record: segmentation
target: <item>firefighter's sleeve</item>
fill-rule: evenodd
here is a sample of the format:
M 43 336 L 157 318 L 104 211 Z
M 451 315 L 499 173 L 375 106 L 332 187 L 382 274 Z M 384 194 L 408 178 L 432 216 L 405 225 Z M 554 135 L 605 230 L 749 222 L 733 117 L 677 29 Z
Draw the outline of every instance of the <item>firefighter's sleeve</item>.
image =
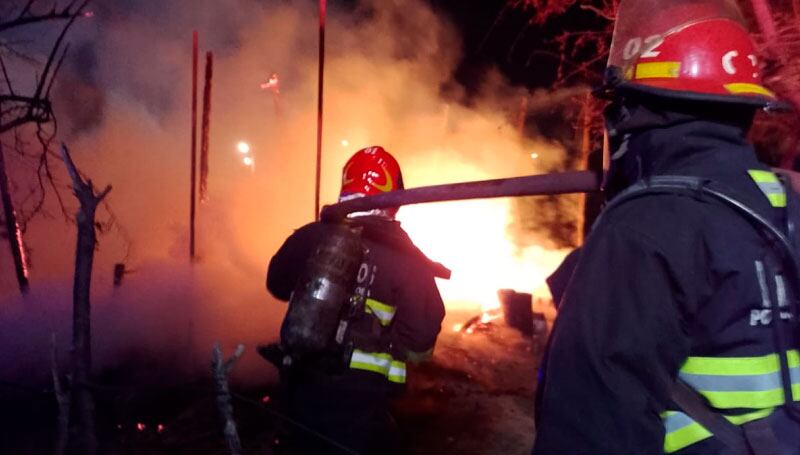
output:
M 533 455 L 566 455 L 597 454 L 634 455 L 663 453 L 664 429 L 659 415 L 669 405 L 670 387 L 682 361 L 688 354 L 688 338 L 682 329 L 681 316 L 686 297 L 686 289 L 672 259 L 663 253 L 649 237 L 622 226 L 593 233 L 583 250 L 574 274 L 565 294 L 550 342 L 537 425 L 537 432 Z
M 408 361 L 415 362 L 426 360 L 431 356 L 438 336 L 445 313 L 444 305 L 432 274 L 419 270 L 420 274 L 411 279 L 407 286 L 406 299 L 398 309 L 397 317 L 392 327 L 392 336 L 393 344 L 402 351 Z
M 279 300 L 288 301 L 290 296 L 303 272 L 307 261 L 319 241 L 321 233 L 321 225 L 317 223 L 312 223 L 297 230 L 285 241 L 269 263 L 266 282 L 268 291 Z

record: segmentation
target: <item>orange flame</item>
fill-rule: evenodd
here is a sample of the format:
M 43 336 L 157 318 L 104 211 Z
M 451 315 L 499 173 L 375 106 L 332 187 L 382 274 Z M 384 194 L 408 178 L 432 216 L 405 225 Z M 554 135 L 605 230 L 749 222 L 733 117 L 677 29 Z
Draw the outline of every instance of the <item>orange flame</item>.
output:
M 497 295 L 497 290 L 508 288 L 541 296 L 547 294 L 547 289 L 543 287 L 545 278 L 558 266 L 565 256 L 566 251 L 550 250 L 537 246 L 517 247 L 507 232 L 507 228 L 511 221 L 510 200 L 480 200 L 442 203 L 404 207 L 397 216 L 418 247 L 433 259 L 442 263 L 453 271 L 450 281 L 438 280 L 439 289 L 448 307 L 487 312 L 500 306 Z

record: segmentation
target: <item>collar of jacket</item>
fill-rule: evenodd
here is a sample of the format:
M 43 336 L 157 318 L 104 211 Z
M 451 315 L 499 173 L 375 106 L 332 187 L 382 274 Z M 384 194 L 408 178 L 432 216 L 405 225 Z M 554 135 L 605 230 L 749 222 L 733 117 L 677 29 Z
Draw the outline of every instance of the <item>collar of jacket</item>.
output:
M 736 122 L 704 119 L 694 115 L 681 112 L 653 109 L 641 105 L 629 110 L 627 117 L 615 125 L 615 133 L 618 137 L 627 137 L 627 152 L 613 161 L 609 181 L 609 193 L 612 197 L 638 180 L 657 175 L 684 175 L 708 178 L 730 184 L 746 174 L 746 170 L 765 168 L 758 161 L 752 146 L 746 140 L 746 128 Z

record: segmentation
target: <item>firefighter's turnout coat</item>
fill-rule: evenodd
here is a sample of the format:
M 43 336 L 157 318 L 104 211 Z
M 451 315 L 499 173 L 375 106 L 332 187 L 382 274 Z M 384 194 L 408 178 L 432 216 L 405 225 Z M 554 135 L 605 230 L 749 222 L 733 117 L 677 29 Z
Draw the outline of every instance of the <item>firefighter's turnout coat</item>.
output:
M 695 194 L 653 194 L 620 204 L 603 214 L 586 241 L 563 297 L 546 358 L 546 368 L 538 404 L 535 455 L 570 454 L 723 454 L 722 442 L 680 409 L 671 398 L 672 383 L 679 378 L 700 394 L 710 407 L 736 425 L 767 419 L 781 446 L 780 454 L 800 454 L 800 426 L 787 416 L 774 325 L 780 324 L 788 357 L 793 400 L 800 400 L 800 357 L 798 353 L 798 295 L 796 277 L 750 221 L 731 208 L 699 192 Z M 627 153 L 617 164 L 617 181 L 628 185 L 659 175 L 691 176 L 714 182 L 786 234 L 797 252 L 800 218 L 797 196 L 783 185 L 771 169 L 758 161 L 752 147 L 745 141 L 743 129 L 731 124 L 679 116 L 657 127 L 631 133 Z M 781 310 L 775 315 L 773 301 Z
M 338 358 L 320 359 L 319 365 L 299 365 L 299 372 L 290 375 L 290 393 L 294 398 L 292 408 L 296 417 L 359 453 L 384 453 L 392 447 L 385 434 L 387 396 L 401 390 L 406 380 L 406 361 L 423 359 L 431 353 L 440 330 L 444 314 L 444 306 L 434 280 L 435 270 L 442 267 L 431 261 L 418 250 L 398 222 L 379 217 L 354 218 L 351 224 L 361 227 L 365 254 L 357 275 L 355 293 L 363 298 L 363 310 L 350 318 L 346 337 L 352 351 L 344 361 Z M 267 277 L 267 288 L 276 298 L 288 301 L 310 257 L 333 226 L 316 221 L 298 229 L 285 242 L 270 262 Z M 319 448 L 329 453 L 330 447 Z M 335 366 L 342 361 L 341 369 Z

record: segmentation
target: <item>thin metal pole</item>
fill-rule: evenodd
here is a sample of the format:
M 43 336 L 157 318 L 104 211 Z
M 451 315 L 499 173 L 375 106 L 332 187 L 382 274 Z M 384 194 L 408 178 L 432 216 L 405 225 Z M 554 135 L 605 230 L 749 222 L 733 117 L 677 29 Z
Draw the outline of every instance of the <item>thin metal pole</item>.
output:
M 196 149 L 197 143 L 197 101 L 198 47 L 198 31 L 193 31 L 192 77 L 191 124 L 191 164 L 190 179 L 191 177 L 190 187 L 190 260 L 195 260 L 195 226 L 196 204 L 196 169 L 197 153 Z
M 326 19 L 326 0 L 320 0 L 319 5 L 319 53 L 318 76 L 318 108 L 317 131 L 316 166 L 315 191 L 315 198 L 314 219 L 319 219 L 320 207 L 321 166 L 322 150 L 323 105 L 324 56 L 325 27 Z
M 213 56 L 212 52 L 206 52 L 205 81 L 203 99 L 203 104 L 201 128 L 200 167 L 200 174 L 199 189 L 201 202 L 207 202 L 208 196 L 209 151 L 210 143 L 210 127 L 211 97 L 213 70 Z

